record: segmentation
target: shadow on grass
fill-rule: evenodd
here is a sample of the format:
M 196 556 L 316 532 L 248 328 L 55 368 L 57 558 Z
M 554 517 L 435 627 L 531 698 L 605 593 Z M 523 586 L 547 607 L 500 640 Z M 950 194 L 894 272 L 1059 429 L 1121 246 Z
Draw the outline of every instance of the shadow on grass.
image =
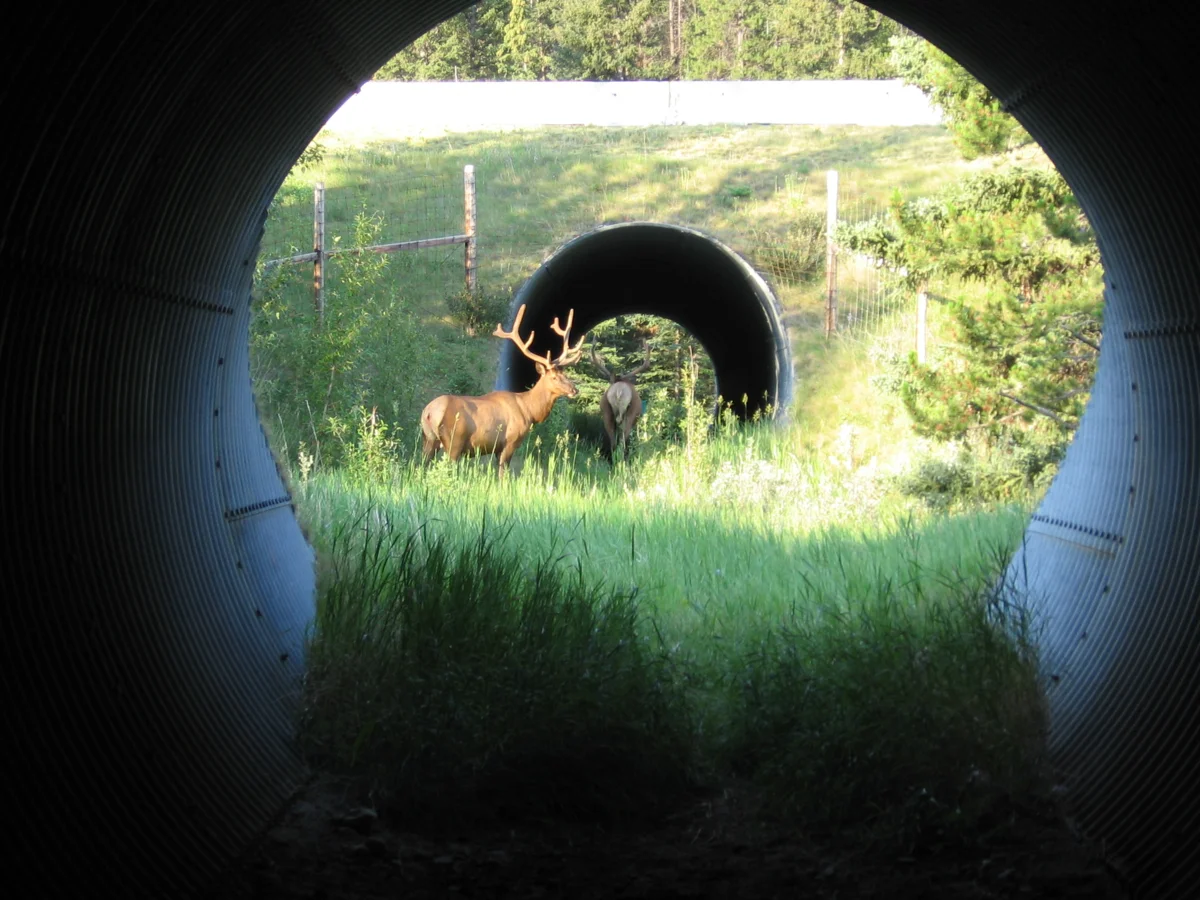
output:
M 764 792 L 765 811 L 817 833 L 853 835 L 912 853 L 924 846 L 967 845 L 1018 821 L 1017 811 L 1052 807 L 1043 752 L 1045 710 L 1038 676 L 1034 624 L 1014 584 L 984 591 L 913 566 L 905 577 L 876 573 L 871 588 L 854 597 L 827 597 L 800 574 L 793 612 L 724 648 L 681 649 L 631 592 L 593 585 L 552 551 L 532 560 L 519 553 L 511 532 L 484 523 L 477 536 L 458 542 L 398 528 L 373 507 L 336 529 L 322 581 L 299 731 L 303 748 L 317 767 L 366 780 L 374 803 L 395 819 L 423 828 L 528 821 L 627 823 L 660 820 L 697 792 L 732 778 L 748 778 Z
M 589 586 L 548 556 L 527 566 L 484 526 L 476 540 L 457 547 L 422 530 L 404 535 L 372 511 L 345 525 L 335 537 L 309 651 L 309 670 L 301 730 L 304 747 L 317 764 L 368 779 L 378 805 L 401 819 L 437 825 L 550 818 L 608 821 L 654 817 L 688 788 L 689 722 L 666 655 L 639 634 L 642 615 L 635 592 L 620 593 Z

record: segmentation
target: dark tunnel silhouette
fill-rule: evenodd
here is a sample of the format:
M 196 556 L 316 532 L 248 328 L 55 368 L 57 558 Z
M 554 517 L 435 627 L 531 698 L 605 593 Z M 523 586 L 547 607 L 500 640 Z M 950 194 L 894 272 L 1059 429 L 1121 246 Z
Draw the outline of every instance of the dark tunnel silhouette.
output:
M 513 300 L 513 313 L 522 303 L 527 306 L 524 323 L 536 333 L 532 352 L 558 351 L 557 339 L 545 325 L 556 317 L 565 324 L 569 310 L 574 310 L 573 337 L 581 336 L 601 322 L 621 314 L 646 313 L 674 320 L 701 343 L 712 361 L 720 395 L 740 418 L 771 409 L 787 409 L 793 389 L 790 347 L 779 304 L 765 281 L 744 259 L 714 239 L 690 228 L 654 223 L 607 225 L 574 239 L 557 251 L 521 286 Z M 523 391 L 538 380 L 533 365 L 510 341 L 503 344 L 496 389 Z
M 248 364 L 249 292 L 268 204 L 291 166 L 333 111 L 403 45 L 468 5 L 464 0 L 346 0 L 335 5 L 299 0 L 211 0 L 78 5 L 49 0 L 6 15 L 10 46 L 0 104 L 8 131 L 0 152 L 9 181 L 0 208 L 0 329 L 1 497 L 10 528 L 4 547 L 0 674 L 5 693 L 6 807 L 16 828 L 7 845 L 8 878 L 60 897 L 82 880 L 95 895 L 182 896 L 208 881 L 251 843 L 309 775 L 291 743 L 291 716 L 302 671 L 302 637 L 314 605 L 314 562 L 257 419 Z M 1044 148 L 1076 193 L 1098 235 L 1107 278 L 1103 348 L 1091 401 L 1064 464 L 1033 518 L 1011 569 L 1046 613 L 1045 662 L 1052 677 L 1050 747 L 1078 822 L 1103 839 L 1144 897 L 1190 898 L 1200 877 L 1196 832 L 1200 758 L 1196 710 L 1200 687 L 1200 424 L 1198 194 L 1191 132 L 1196 85 L 1189 3 L 877 0 L 870 4 L 941 46 L 987 85 Z M 735 354 L 713 345 L 729 387 L 783 385 L 769 370 L 738 376 Z M 744 359 L 765 360 L 774 324 L 768 319 L 737 338 Z M 705 307 L 677 305 L 672 316 L 701 336 L 716 296 L 702 291 Z M 556 292 L 530 283 L 531 301 L 549 305 Z M 585 293 L 585 265 L 562 265 Z M 630 300 L 606 293 L 603 318 Z M 729 268 L 746 313 L 755 303 Z M 699 244 L 676 258 L 699 260 Z

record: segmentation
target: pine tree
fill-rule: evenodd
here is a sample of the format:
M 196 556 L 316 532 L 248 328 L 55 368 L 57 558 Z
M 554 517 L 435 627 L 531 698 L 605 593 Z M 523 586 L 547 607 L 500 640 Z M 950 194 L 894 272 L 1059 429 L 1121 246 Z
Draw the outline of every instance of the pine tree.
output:
M 1029 143 L 1032 139 L 1015 118 L 1003 111 L 1001 102 L 959 63 L 935 46 L 915 35 L 896 35 L 890 39 L 893 65 L 905 83 L 916 86 L 941 110 L 961 155 L 967 160 L 1006 150 L 1011 146 Z
M 500 75 L 509 80 L 544 80 L 550 68 L 551 58 L 545 47 L 545 28 L 537 16 L 537 0 L 513 0 L 508 19 L 503 30 L 503 38 L 497 56 Z
M 1090 390 L 1101 338 L 1102 316 L 1099 254 L 1095 239 L 1070 190 L 1057 172 L 1016 167 L 1003 173 L 987 173 L 967 178 L 938 197 L 906 201 L 895 195 L 887 219 L 839 228 L 836 239 L 843 246 L 905 269 L 908 284 L 919 289 L 954 278 L 982 283 L 989 288 L 982 302 L 950 299 L 955 344 L 937 360 L 924 365 L 911 356 L 902 366 L 895 385 L 920 435 L 959 440 L 971 433 L 986 433 L 990 440 L 1029 445 L 1037 437 L 1048 462 L 1061 452 L 1077 424 Z

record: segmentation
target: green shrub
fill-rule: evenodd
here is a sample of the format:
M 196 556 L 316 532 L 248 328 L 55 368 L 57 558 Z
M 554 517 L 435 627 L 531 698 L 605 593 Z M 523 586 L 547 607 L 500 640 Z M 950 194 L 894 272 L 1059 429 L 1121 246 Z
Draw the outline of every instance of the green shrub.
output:
M 1011 146 L 1019 146 L 1031 141 L 1030 136 L 1013 116 L 1003 111 L 1003 104 L 958 62 L 938 48 L 918 36 L 895 35 L 890 38 L 893 64 L 906 84 L 917 86 L 941 111 L 963 158 L 969 160 L 985 155 L 1003 152 Z
M 981 439 L 943 445 L 918 458 L 907 471 L 895 479 L 895 486 L 903 495 L 919 498 L 930 508 L 946 509 L 965 504 L 1003 503 L 1023 500 L 1039 494 L 1049 485 L 1066 451 L 1069 437 L 1050 426 L 1036 426 L 1028 430 L 1008 432 L 1000 441 Z
M 598 413 L 576 409 L 572 409 L 570 415 L 570 431 L 586 444 L 592 447 L 599 448 L 605 446 L 607 437 L 602 416 Z
M 426 342 L 405 299 L 387 287 L 389 264 L 386 253 L 343 253 L 329 258 L 325 314 L 319 318 L 313 309 L 310 292 L 296 292 L 297 281 L 310 277 L 294 267 L 278 266 L 258 272 L 250 331 L 251 375 L 261 418 L 271 423 L 273 447 L 289 466 L 297 466 L 302 441 L 314 472 L 345 465 L 366 408 L 385 408 L 395 421 L 415 405 L 416 377 L 428 367 Z M 351 248 L 378 243 L 386 223 L 381 214 L 361 211 L 354 216 Z
M 371 482 L 385 482 L 390 479 L 400 449 L 398 440 L 389 435 L 390 427 L 378 414 L 376 408 L 369 411 L 360 406 L 356 410 L 355 434 L 353 440 L 348 443 L 344 452 L 345 468 L 349 476 Z
M 295 168 L 301 171 L 317 167 L 323 164 L 326 156 L 326 146 L 317 140 L 313 140 L 302 152 L 295 165 Z

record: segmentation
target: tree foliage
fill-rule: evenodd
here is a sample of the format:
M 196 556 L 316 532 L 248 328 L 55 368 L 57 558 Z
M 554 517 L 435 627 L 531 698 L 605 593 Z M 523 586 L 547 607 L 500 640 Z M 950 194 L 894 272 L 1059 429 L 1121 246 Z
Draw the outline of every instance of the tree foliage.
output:
M 841 245 L 899 270 L 912 287 L 923 290 L 935 285 L 976 282 L 986 286 L 982 298 L 948 298 L 955 344 L 940 359 L 925 365 L 911 358 L 900 361 L 891 383 L 908 410 L 919 434 L 951 440 L 982 432 L 989 440 L 1021 446 L 1038 456 L 1040 466 L 1051 464 L 1063 450 L 1082 413 L 1094 375 L 1101 336 L 1100 255 L 1092 231 L 1067 185 L 1057 172 L 1017 167 L 1004 172 L 988 172 L 963 180 L 937 197 L 907 201 L 895 194 L 887 217 L 856 226 L 841 225 L 835 237 Z
M 395 56 L 376 73 L 375 80 L 418 81 L 493 80 L 500 77 L 498 50 L 502 43 L 512 0 L 481 0 L 466 11 L 443 22 L 419 38 Z
M 669 62 L 661 50 L 666 40 L 666 21 L 664 5 L 656 0 L 562 0 L 554 34 L 557 39 L 554 76 L 560 80 L 616 81 L 638 79 L 649 80 L 665 79 L 669 74 Z
M 285 447 L 276 445 L 291 465 L 313 468 L 355 464 L 364 460 L 364 441 L 386 441 L 387 426 L 379 420 L 413 404 L 412 392 L 423 363 L 417 321 L 404 301 L 385 288 L 387 270 L 392 263 L 387 254 L 345 253 L 329 257 L 324 318 L 315 316 L 309 299 L 298 304 L 287 286 L 297 273 L 283 266 L 265 268 L 260 260 L 255 289 L 256 302 L 250 330 L 252 373 L 261 421 Z M 386 224 L 382 213 L 365 208 L 355 216 L 349 247 L 365 247 L 380 243 Z M 395 398 L 395 407 L 374 412 L 371 397 Z
M 1031 138 L 1015 118 L 1003 111 L 1000 101 L 962 66 L 938 48 L 915 35 L 898 34 L 891 37 L 892 62 L 899 76 L 906 84 L 915 85 L 940 109 L 948 126 L 951 130 L 960 153 L 967 159 L 1004 151 L 1012 146 L 1029 142 Z
M 879 78 L 896 78 L 889 39 L 908 32 L 895 22 L 853 0 L 641 0 L 483 0 L 479 4 L 441 24 L 400 52 L 375 75 L 376 80 L 711 80 L 734 79 L 757 80 Z
M 898 33 L 900 26 L 880 14 L 852 0 L 708 0 L 698 3 L 686 26 L 686 53 L 684 57 L 684 77 L 697 80 L 783 80 L 821 78 L 879 78 L 895 76 L 889 57 L 889 38 Z
M 552 58 L 550 44 L 551 27 L 546 16 L 546 4 L 533 0 L 512 0 L 498 53 L 498 70 L 502 78 L 516 81 L 545 80 L 551 68 Z

